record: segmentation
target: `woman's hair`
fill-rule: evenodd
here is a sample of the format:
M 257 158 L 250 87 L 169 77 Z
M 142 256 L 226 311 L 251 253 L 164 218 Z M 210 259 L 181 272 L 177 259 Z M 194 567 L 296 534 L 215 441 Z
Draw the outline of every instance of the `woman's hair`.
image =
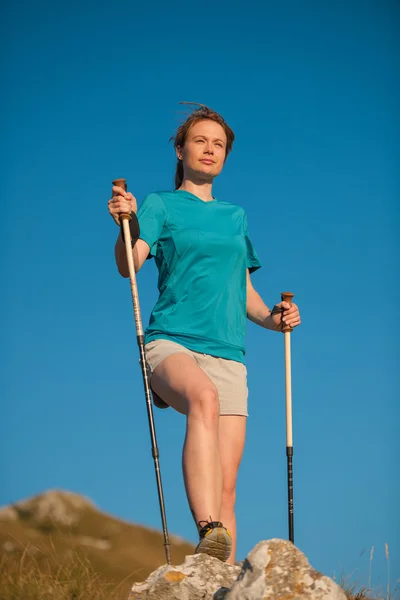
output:
M 234 133 L 219 113 L 204 105 L 200 105 L 193 103 L 182 102 L 182 104 L 193 104 L 199 106 L 199 108 L 195 109 L 178 129 L 174 137 L 170 138 L 174 141 L 174 148 L 177 149 L 179 147 L 183 148 L 188 134 L 191 127 L 196 123 L 203 120 L 208 119 L 218 123 L 222 126 L 225 132 L 227 139 L 225 161 L 232 148 L 235 136 Z M 184 173 L 182 161 L 178 159 L 176 169 L 174 182 L 175 184 L 175 189 L 178 189 L 182 185 Z

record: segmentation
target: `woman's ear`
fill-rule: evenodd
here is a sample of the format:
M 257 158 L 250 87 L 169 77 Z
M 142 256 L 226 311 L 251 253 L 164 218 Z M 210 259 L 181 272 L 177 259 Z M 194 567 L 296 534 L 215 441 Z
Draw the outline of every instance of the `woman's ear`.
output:
M 178 160 L 182 160 L 183 156 L 182 150 L 183 150 L 181 146 L 177 146 L 176 151 L 176 155 L 178 159 Z

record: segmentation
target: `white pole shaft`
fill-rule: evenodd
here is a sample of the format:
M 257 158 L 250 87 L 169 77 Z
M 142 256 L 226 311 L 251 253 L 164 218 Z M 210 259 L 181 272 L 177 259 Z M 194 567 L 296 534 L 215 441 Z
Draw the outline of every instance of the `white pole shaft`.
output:
M 133 306 L 137 335 L 142 337 L 143 331 L 140 308 L 138 292 L 136 281 L 136 275 L 131 244 L 131 237 L 129 223 L 129 219 L 126 218 L 122 220 L 126 250 L 130 281 L 131 290 Z
M 291 370 L 291 343 L 290 332 L 285 332 L 284 335 L 285 363 L 285 370 L 286 392 L 286 447 L 293 447 L 292 417 L 292 393 Z

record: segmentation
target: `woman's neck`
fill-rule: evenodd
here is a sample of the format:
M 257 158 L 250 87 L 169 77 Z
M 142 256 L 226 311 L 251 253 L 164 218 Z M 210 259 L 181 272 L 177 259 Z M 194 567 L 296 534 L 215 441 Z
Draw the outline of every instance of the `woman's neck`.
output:
M 197 184 L 192 181 L 188 180 L 184 180 L 181 185 L 179 189 L 184 190 L 194 195 L 195 195 L 201 199 L 206 202 L 211 201 L 214 199 L 212 195 L 212 183 L 210 182 L 201 183 Z

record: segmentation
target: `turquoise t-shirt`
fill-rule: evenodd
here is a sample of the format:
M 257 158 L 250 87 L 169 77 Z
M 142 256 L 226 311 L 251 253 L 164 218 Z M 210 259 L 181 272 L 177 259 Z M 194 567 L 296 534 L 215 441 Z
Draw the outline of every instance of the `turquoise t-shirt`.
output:
M 207 202 L 184 190 L 177 191 L 151 193 L 144 200 L 137 213 L 140 227 L 140 236 L 150 247 L 149 258 L 154 257 L 159 272 L 158 283 L 159 297 L 150 317 L 150 321 L 145 333 L 145 343 L 158 339 L 169 339 L 195 351 L 244 363 L 245 348 L 244 343 L 246 324 L 246 270 L 255 271 L 261 264 L 249 238 L 245 211 L 239 206 L 215 199 Z

